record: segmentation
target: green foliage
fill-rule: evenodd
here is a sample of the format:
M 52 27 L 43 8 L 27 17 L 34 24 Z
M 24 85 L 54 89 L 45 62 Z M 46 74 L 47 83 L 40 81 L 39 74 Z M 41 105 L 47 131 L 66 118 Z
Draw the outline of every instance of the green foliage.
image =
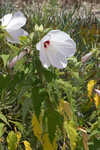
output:
M 2 57 L 4 64 L 4 68 L 6 66 L 9 56 L 10 55 L 1 55 L 1 59 Z
M 12 130 L 11 132 L 9 132 L 7 139 L 8 146 L 8 150 L 16 150 L 17 146 L 16 148 L 17 143 L 17 139 L 16 132 L 15 134 Z
M 39 119 L 41 109 L 41 105 L 43 101 L 44 97 L 43 94 L 44 93 L 39 90 L 41 89 L 34 86 L 32 92 L 32 99 L 34 110 L 36 114 L 36 115 Z
M 94 149 L 98 150 L 100 147 L 100 108 L 99 106 L 100 102 L 98 102 L 98 107 L 96 107 L 95 96 L 94 88 L 100 89 L 100 46 L 99 42 L 100 42 L 99 22 L 93 23 L 89 21 L 92 18 L 87 18 L 84 20 L 75 15 L 77 9 L 74 8 L 73 10 L 67 11 L 60 7 L 57 1 L 51 0 L 51 1 L 41 4 L 41 7 L 37 2 L 33 1 L 32 5 L 25 5 L 23 10 L 27 18 L 26 30 L 30 33 L 28 37 L 20 37 L 20 44 L 13 44 L 6 42 L 4 30 L 0 27 L 0 150 L 6 150 L 4 149 L 13 150 L 21 150 L 25 148 L 27 150 L 36 150 L 40 149 L 47 150 L 65 149 L 74 150 L 94 150 Z M 68 65 L 65 69 L 61 70 L 56 69 L 52 67 L 48 69 L 44 69 L 39 59 L 39 53 L 36 49 L 36 44 L 46 33 L 53 29 L 59 29 L 69 33 L 76 43 L 77 47 L 77 51 L 74 57 L 68 58 Z M 16 10 L 12 4 L 7 2 L 0 7 L 0 15 L 1 17 L 5 14 Z M 12 69 L 9 67 L 9 63 L 14 57 L 18 55 L 26 49 L 27 53 L 21 60 L 16 62 Z M 93 52 L 92 56 L 84 63 L 82 61 L 82 56 L 90 52 Z M 90 83 L 91 100 L 89 96 L 89 91 L 86 86 Z M 95 84 L 92 88 L 91 80 L 96 80 Z
M 48 125 L 48 132 L 51 142 L 52 143 L 54 139 L 57 127 L 59 127 L 61 130 L 63 126 L 63 117 L 56 111 L 54 111 L 50 108 L 49 107 L 46 113 Z
M 9 126 L 10 126 L 8 122 L 6 117 L 1 113 L 0 114 L 0 119 L 4 122 Z
M 4 133 L 4 123 L 0 123 L 0 138 Z

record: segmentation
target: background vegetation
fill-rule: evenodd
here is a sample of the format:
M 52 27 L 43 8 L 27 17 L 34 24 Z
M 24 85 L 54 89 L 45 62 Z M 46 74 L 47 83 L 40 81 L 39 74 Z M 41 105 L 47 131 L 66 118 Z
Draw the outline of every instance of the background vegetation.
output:
M 84 13 L 80 13 L 80 5 L 75 5 L 70 9 L 68 10 L 54 0 L 51 0 L 47 3 L 40 4 L 39 2 L 32 1 L 31 5 L 22 4 L 25 6 L 20 8 L 27 18 L 27 22 L 25 29 L 29 32 L 29 36 L 20 38 L 20 44 L 14 44 L 8 43 L 5 39 L 4 34 L 0 29 L 0 150 L 38 150 L 100 150 L 100 95 L 95 92 L 95 89 L 100 89 L 100 20 L 94 16 L 92 12 L 82 7 Z M 36 49 L 36 44 L 48 31 L 54 29 L 59 29 L 69 34 L 75 40 L 77 47 L 77 51 L 74 57 L 69 58 L 67 67 L 63 70 L 59 70 L 52 67 L 48 69 L 43 68 L 39 59 L 37 50 Z M 14 3 L 8 2 L 1 4 L 0 11 L 0 18 L 9 12 L 11 13 L 19 10 L 19 6 Z M 15 56 L 19 55 L 21 51 L 27 51 L 27 55 L 25 56 L 10 69 L 8 64 Z M 43 29 L 37 31 L 36 25 L 42 25 Z M 90 57 L 82 57 L 86 55 Z

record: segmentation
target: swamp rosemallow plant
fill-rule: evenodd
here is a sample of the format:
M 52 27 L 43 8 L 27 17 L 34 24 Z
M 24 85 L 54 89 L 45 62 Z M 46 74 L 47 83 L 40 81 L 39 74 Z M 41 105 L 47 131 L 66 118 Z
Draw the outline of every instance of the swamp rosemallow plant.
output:
M 1 25 L 7 32 L 8 33 L 6 37 L 7 41 L 11 42 L 12 43 L 19 43 L 19 37 L 22 36 L 27 36 L 28 34 L 28 32 L 27 32 L 20 27 L 23 27 L 26 23 L 26 18 L 22 12 L 20 11 L 16 12 L 14 14 L 10 13 L 5 15 L 5 16 L 0 19 L 1 23 Z
M 65 148 L 74 150 L 75 149 L 92 149 L 94 146 L 96 150 L 100 148 L 100 142 L 98 141 L 100 119 L 100 110 L 98 106 L 99 102 L 99 93 L 100 87 L 99 82 L 100 78 L 99 59 L 100 54 L 99 51 L 99 42 L 97 45 L 97 39 L 93 31 L 93 38 L 90 37 L 91 41 L 86 40 L 84 45 L 84 36 L 88 34 L 86 31 L 90 29 L 90 24 L 86 24 L 85 31 L 84 29 L 85 34 L 81 36 L 81 29 L 80 23 L 84 23 L 76 17 L 73 21 L 73 17 L 72 12 L 68 14 L 63 11 L 59 16 L 59 10 L 51 13 L 52 7 L 44 9 L 40 9 L 41 13 L 37 12 L 32 6 L 32 12 L 30 8 L 25 10 L 28 12 L 29 20 L 28 26 L 30 33 L 29 38 L 20 38 L 21 45 L 13 45 L 5 42 L 3 34 L 7 37 L 7 31 L 2 29 L 6 26 L 0 27 L 0 47 L 1 52 L 0 82 L 0 95 L 1 99 L 0 104 L 1 115 L 0 132 L 3 139 L 0 144 L 0 147 L 6 149 L 22 149 L 25 144 L 29 146 L 30 144 L 25 140 L 28 138 L 31 144 L 31 147 L 35 149 L 40 149 L 42 148 L 50 150 L 54 150 L 61 149 Z M 45 33 L 51 29 L 49 28 L 45 30 L 41 25 L 41 29 L 38 25 L 32 26 L 38 22 L 44 25 L 44 27 L 51 26 L 54 28 L 65 27 L 70 31 L 70 24 L 75 32 L 72 33 L 78 43 L 78 54 L 78 58 L 74 57 L 68 59 L 67 57 L 69 57 L 68 52 L 71 52 L 73 56 L 75 48 L 72 52 L 68 48 L 68 42 L 73 48 L 73 42 L 69 42 L 68 37 L 63 34 L 61 35 L 57 30 L 58 34 L 51 33 L 47 40 L 41 42 L 42 44 L 39 51 L 36 50 L 36 44 Z M 70 64 L 66 70 L 58 71 L 60 70 L 54 71 L 54 69 L 46 70 L 41 67 L 38 57 L 40 51 L 47 55 L 47 61 L 49 60 L 49 65 L 52 65 L 56 58 L 56 53 L 62 56 L 61 58 L 57 59 L 57 63 L 63 64 L 62 57 L 70 62 Z M 93 50 L 89 49 L 93 47 L 97 48 L 96 54 L 89 58 L 87 54 L 83 59 L 84 63 L 87 62 L 85 66 L 80 60 L 80 59 L 84 54 L 92 51 Z M 24 59 L 21 58 L 28 53 L 28 56 Z M 9 59 L 9 69 L 6 65 Z M 88 92 L 86 85 L 89 81 Z M 53 59 L 51 60 L 48 55 L 52 53 L 53 54 L 49 56 Z M 19 138 L 19 142 L 12 139 L 16 139 Z M 54 16 L 58 16 L 56 20 Z M 65 67 L 67 62 L 65 60 Z M 42 63 L 44 65 L 48 62 Z M 59 34 L 59 40 L 57 39 Z M 63 56 L 62 55 L 63 51 L 64 52 Z M 58 145 L 55 147 L 56 143 Z M 32 132 L 33 129 L 34 135 Z M 18 60 L 22 59 L 22 61 Z M 86 61 L 90 59 L 90 61 Z M 96 128 L 92 128 L 96 126 Z M 49 52 L 47 51 L 52 50 Z M 95 83 L 94 78 L 96 81 Z M 40 142 L 42 145 L 41 147 Z M 94 32 L 94 26 L 93 29 Z
M 61 69 L 66 67 L 67 65 L 67 58 L 73 56 L 75 54 L 76 50 L 76 46 L 75 42 L 71 39 L 69 35 L 62 31 L 58 30 L 53 30 L 49 32 L 48 33 L 48 34 L 43 37 L 39 43 L 37 43 L 36 47 L 40 52 L 40 59 L 44 67 L 47 68 L 51 65 L 57 68 Z

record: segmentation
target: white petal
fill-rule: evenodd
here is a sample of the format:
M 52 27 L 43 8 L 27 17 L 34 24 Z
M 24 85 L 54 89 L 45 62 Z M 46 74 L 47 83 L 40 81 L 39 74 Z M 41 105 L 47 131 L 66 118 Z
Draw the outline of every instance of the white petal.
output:
M 100 90 L 96 89 L 95 88 L 95 92 L 100 96 Z
M 37 43 L 36 46 L 37 50 L 39 50 L 40 52 L 41 48 L 41 42 Z
M 62 51 L 60 52 L 66 56 L 66 57 L 70 57 L 74 55 L 76 51 L 76 45 L 74 41 L 72 40 L 68 34 L 62 31 L 58 30 L 53 30 L 51 31 L 47 34 L 51 34 L 51 42 L 55 43 L 53 45 L 60 51 Z
M 62 55 L 66 57 L 70 57 L 74 55 L 76 51 L 76 46 L 75 42 L 71 39 L 69 39 L 65 42 L 52 42 L 55 44 L 53 44 L 55 48 L 55 50 L 56 48 L 58 52 L 59 51 Z
M 26 21 L 26 18 L 22 12 L 19 11 L 15 13 L 12 17 L 9 23 L 6 28 L 8 30 L 6 31 L 11 31 L 20 29 L 21 27 L 25 25 Z
M 66 33 L 62 31 L 58 30 L 50 30 L 52 31 L 48 32 L 48 35 L 51 35 L 51 40 L 58 42 L 63 42 L 71 38 L 70 37 L 67 33 Z
M 12 14 L 9 14 L 5 15 L 5 16 L 1 18 L 1 22 L 2 26 L 7 26 L 9 23 L 12 17 Z
M 7 41 L 11 42 L 12 43 L 19 43 L 19 37 L 22 36 L 27 36 L 28 34 L 25 30 L 21 29 L 18 30 L 9 32 L 8 32 L 11 37 L 12 38 L 8 37 L 7 36 Z
M 50 63 L 44 50 L 41 50 L 40 53 L 40 59 L 44 67 L 47 68 L 50 66 Z
M 65 57 L 60 53 L 53 49 L 49 50 L 51 49 L 47 50 L 47 56 L 50 63 L 51 65 L 52 63 L 52 67 L 53 66 L 60 69 L 65 68 L 67 65 L 67 61 Z
M 70 39 L 70 36 L 64 32 L 59 30 L 52 30 L 46 34 L 46 35 L 39 41 L 43 43 L 44 42 L 48 40 L 50 41 L 63 42 L 67 40 L 68 39 Z

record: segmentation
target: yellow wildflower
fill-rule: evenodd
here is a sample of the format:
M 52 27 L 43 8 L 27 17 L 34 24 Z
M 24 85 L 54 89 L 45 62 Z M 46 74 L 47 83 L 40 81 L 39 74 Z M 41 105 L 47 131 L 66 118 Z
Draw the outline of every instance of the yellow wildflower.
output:
M 25 146 L 25 150 L 32 150 L 29 142 L 25 140 L 24 142 L 23 142 Z
M 88 91 L 88 96 L 92 102 L 92 97 L 91 99 L 93 89 L 95 84 L 96 84 L 96 81 L 94 80 L 90 80 L 88 83 L 87 87 Z
M 100 96 L 96 93 L 94 97 L 94 101 L 95 101 L 96 108 L 98 108 L 99 105 L 100 107 Z
M 21 137 L 21 133 L 19 132 L 16 133 L 17 139 L 17 144 L 19 144 Z

